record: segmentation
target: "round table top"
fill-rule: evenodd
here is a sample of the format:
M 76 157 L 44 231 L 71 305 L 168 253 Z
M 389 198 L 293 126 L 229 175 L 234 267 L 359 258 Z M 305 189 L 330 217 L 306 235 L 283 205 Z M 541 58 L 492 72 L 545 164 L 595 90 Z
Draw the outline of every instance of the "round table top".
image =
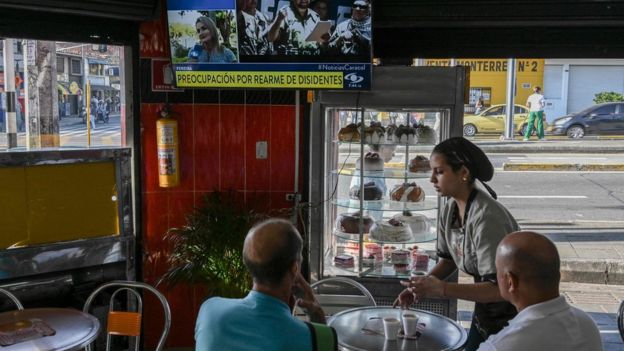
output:
M 99 321 L 91 315 L 71 308 L 34 308 L 32 309 L 17 310 L 0 313 L 0 325 L 35 319 L 41 320 L 55 331 L 54 335 L 41 337 L 34 339 L 13 344 L 8 346 L 0 347 L 1 351 L 9 351 L 36 350 L 40 351 L 79 350 L 94 340 L 97 336 L 99 331 L 100 325 Z
M 394 317 L 400 320 L 400 315 L 402 310 L 389 307 L 364 307 L 343 311 L 331 317 L 328 324 L 334 328 L 337 333 L 339 346 L 346 350 L 373 350 L 387 351 L 398 350 L 404 351 L 413 350 L 423 351 L 436 350 L 458 350 L 466 343 L 467 333 L 459 324 L 448 318 L 434 313 L 422 310 L 412 310 L 419 316 L 419 323 L 425 323 L 424 331 L 418 340 L 400 339 L 393 341 L 386 341 L 384 335 L 364 333 L 361 328 L 372 318 Z

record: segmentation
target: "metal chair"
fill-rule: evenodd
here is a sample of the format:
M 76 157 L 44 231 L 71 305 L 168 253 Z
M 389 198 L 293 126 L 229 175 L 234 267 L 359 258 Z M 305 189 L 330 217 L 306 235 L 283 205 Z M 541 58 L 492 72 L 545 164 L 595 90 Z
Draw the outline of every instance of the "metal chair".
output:
M 311 287 L 315 293 L 319 303 L 327 315 L 333 315 L 344 310 L 357 307 L 372 306 L 377 306 L 374 298 L 367 288 L 361 284 L 351 279 L 343 277 L 332 277 L 323 279 L 311 284 Z
M 621 338 L 624 343 L 624 301 L 622 301 L 619 307 L 617 317 L 617 322 L 618 328 Z
M 18 310 L 23 310 L 24 308 L 23 306 L 17 297 L 13 294 L 7 290 L 3 288 L 0 288 L 0 293 L 5 294 L 8 298 L 12 300 L 12 301 L 16 306 Z
M 158 299 L 162 305 L 164 312 L 164 325 L 162 334 L 155 350 L 160 351 L 164 348 L 165 341 L 168 335 L 171 324 L 171 314 L 169 305 L 164 295 L 150 285 L 141 282 L 127 281 L 113 281 L 99 286 L 88 298 L 84 306 L 83 311 L 88 313 L 96 296 L 103 291 L 110 288 L 115 288 L 110 297 L 108 317 L 106 333 L 107 333 L 106 350 L 110 350 L 111 340 L 111 335 L 117 335 L 131 337 L 135 337 L 135 350 L 139 350 L 140 342 L 142 311 L 143 313 L 143 302 L 140 294 L 136 289 L 146 290 L 154 294 Z M 120 311 L 114 310 L 114 302 L 117 294 L 126 290 L 128 299 L 133 296 L 136 302 L 136 311 Z M 86 347 L 87 351 L 92 351 L 92 344 Z

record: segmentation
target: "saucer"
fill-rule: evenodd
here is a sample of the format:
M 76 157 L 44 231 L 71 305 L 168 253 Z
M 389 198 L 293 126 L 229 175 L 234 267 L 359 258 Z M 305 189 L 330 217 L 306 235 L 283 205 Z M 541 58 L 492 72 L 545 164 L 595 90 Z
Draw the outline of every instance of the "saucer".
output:
M 398 334 L 398 338 L 410 340 L 418 340 L 422 334 L 421 333 L 420 331 L 417 331 L 415 335 L 411 336 L 405 335 L 403 330 L 400 330 Z

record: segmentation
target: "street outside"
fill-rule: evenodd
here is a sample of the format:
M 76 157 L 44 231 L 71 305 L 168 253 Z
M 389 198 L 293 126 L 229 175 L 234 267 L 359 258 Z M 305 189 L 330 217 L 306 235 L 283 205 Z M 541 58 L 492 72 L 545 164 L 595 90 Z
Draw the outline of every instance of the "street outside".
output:
M 97 122 L 91 132 L 91 147 L 117 147 L 121 145 L 121 137 L 120 114 L 111 114 L 108 123 Z M 59 121 L 60 139 L 60 146 L 73 148 L 78 147 L 87 147 L 87 127 L 85 123 L 82 123 L 82 119 L 77 117 L 64 117 Z M 18 148 L 26 148 L 26 133 L 22 132 L 18 134 Z M 6 133 L 0 133 L 0 150 L 5 149 L 7 145 Z

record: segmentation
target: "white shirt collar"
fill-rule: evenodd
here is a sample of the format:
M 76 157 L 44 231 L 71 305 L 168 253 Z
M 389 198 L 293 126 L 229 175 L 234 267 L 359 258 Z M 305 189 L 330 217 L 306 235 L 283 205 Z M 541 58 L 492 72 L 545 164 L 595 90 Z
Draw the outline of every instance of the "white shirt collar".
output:
M 565 297 L 559 295 L 559 297 L 543 302 L 529 306 L 524 309 L 518 313 L 518 315 L 509 321 L 509 325 L 520 323 L 536 319 L 543 318 L 547 316 L 561 311 L 569 307 L 568 303 L 566 302 Z

